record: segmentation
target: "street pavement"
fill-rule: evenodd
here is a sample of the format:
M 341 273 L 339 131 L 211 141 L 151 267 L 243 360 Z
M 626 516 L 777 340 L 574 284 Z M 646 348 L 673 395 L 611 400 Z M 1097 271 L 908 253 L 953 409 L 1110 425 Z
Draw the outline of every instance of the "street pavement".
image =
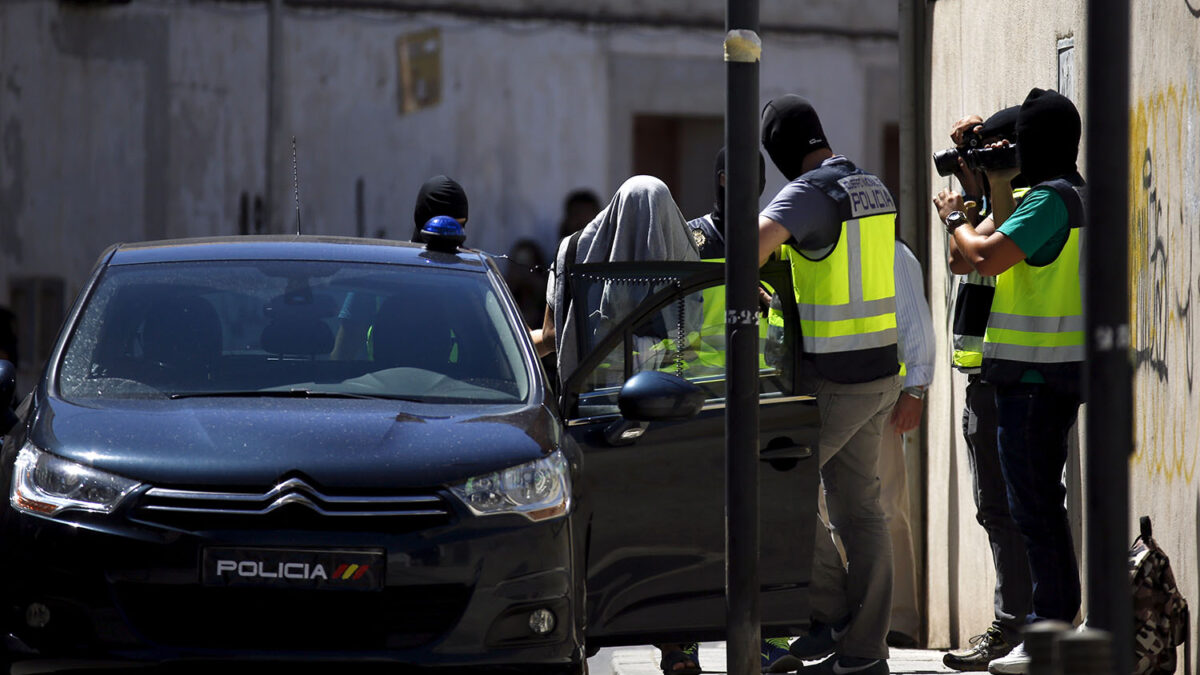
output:
M 603 648 L 588 663 L 589 675 L 660 675 L 658 650 L 650 646 Z M 893 674 L 911 675 L 937 673 L 956 673 L 942 664 L 943 651 L 899 649 L 892 648 L 888 667 Z M 706 672 L 724 672 L 726 668 L 726 651 L 724 642 L 701 643 L 700 654 L 700 663 Z

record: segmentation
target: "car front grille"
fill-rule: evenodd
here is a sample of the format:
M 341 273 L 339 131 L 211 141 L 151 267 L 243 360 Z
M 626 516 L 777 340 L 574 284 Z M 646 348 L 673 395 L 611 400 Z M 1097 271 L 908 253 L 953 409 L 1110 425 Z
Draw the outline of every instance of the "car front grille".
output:
M 472 593 L 469 586 L 451 584 L 390 588 L 379 592 L 295 591 L 275 589 L 225 588 L 128 583 L 114 584 L 116 600 L 133 629 L 152 642 L 170 647 L 220 649 L 344 650 L 407 649 L 428 643 L 447 633 L 460 619 Z
M 385 494 L 338 493 L 319 489 L 298 478 L 291 478 L 262 493 L 153 488 L 140 495 L 131 513 L 132 520 L 188 531 L 202 531 L 236 529 L 263 530 L 283 529 L 360 530 L 391 532 L 407 532 L 445 525 L 453 519 L 451 511 L 443 496 L 426 492 L 396 492 Z

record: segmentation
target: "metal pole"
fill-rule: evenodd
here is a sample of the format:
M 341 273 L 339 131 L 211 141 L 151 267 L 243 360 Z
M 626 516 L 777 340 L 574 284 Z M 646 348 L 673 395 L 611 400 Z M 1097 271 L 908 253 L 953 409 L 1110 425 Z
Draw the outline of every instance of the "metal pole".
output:
M 758 255 L 757 238 L 759 133 L 759 0 L 727 0 L 725 55 L 727 70 L 725 146 L 726 150 L 726 336 L 727 344 L 726 477 L 726 578 L 727 668 L 729 675 L 749 675 L 760 672 L 759 541 L 758 442 Z
M 900 0 L 900 61 L 901 65 L 900 104 L 900 192 L 898 196 L 900 235 L 912 248 L 925 269 L 930 269 L 930 202 L 929 169 L 930 161 L 928 93 L 926 22 L 926 0 Z
M 267 116 L 266 123 L 264 219 L 266 233 L 276 233 L 281 231 L 282 209 L 275 208 L 280 204 L 276 194 L 278 190 L 277 153 L 282 144 L 278 141 L 282 132 L 283 64 L 282 28 L 283 0 L 270 0 L 268 5 L 267 66 Z
M 1111 674 L 1124 675 L 1132 672 L 1132 607 L 1126 560 L 1129 541 L 1129 456 L 1133 450 L 1128 278 L 1129 48 L 1129 0 L 1088 0 L 1087 33 L 1088 38 L 1086 136 L 1089 221 L 1086 228 L 1086 307 L 1087 349 L 1086 372 L 1087 398 L 1087 536 L 1088 626 L 1112 633 Z

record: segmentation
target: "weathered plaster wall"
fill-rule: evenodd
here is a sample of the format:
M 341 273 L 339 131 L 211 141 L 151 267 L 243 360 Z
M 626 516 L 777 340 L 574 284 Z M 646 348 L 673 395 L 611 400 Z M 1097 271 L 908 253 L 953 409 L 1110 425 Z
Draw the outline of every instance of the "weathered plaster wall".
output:
M 1152 516 L 1157 539 L 1171 557 L 1177 580 L 1193 606 L 1200 602 L 1197 564 L 1200 559 L 1200 497 L 1195 482 L 1200 440 L 1200 396 L 1195 357 L 1200 338 L 1193 298 L 1200 302 L 1200 87 L 1200 7 L 1193 0 L 1131 1 L 1130 184 L 1130 304 L 1135 370 L 1135 452 L 1130 461 L 1132 533 L 1139 515 Z M 975 111 L 983 115 L 1021 101 L 1031 86 L 1058 88 L 1058 41 L 1074 37 L 1074 99 L 1080 107 L 1086 131 L 1085 89 L 1087 44 L 1084 2 L 994 4 L 977 0 L 940 0 L 932 5 L 931 132 L 937 148 L 949 146 L 948 129 L 957 118 Z M 983 529 L 977 525 L 960 426 L 963 377 L 942 370 L 932 396 L 929 437 L 931 513 L 947 512 L 945 521 L 930 521 L 930 566 L 939 547 L 949 551 L 942 569 L 931 569 L 930 603 L 947 607 L 944 621 L 931 622 L 931 637 L 960 645 L 991 621 L 992 563 Z M 931 270 L 934 317 L 944 317 L 952 277 L 936 263 Z M 931 260 L 945 258 L 944 236 L 933 237 Z M 948 332 L 944 325 L 939 331 L 939 347 L 944 350 Z M 950 184 L 930 169 L 934 186 Z M 1084 485 L 1069 502 L 1077 505 L 1086 493 Z M 1078 482 L 1078 466 L 1068 476 Z
M 589 187 L 606 199 L 631 170 L 631 118 L 638 113 L 721 116 L 724 109 L 723 31 L 670 21 L 604 22 L 603 17 L 721 18 L 720 3 L 710 0 L 665 0 L 649 3 L 613 1 L 588 7 L 597 21 L 506 20 L 469 14 L 287 8 L 282 23 L 282 112 L 274 166 L 277 228 L 291 230 L 295 223 L 290 140 L 295 135 L 304 232 L 351 235 L 362 229 L 367 236 L 408 237 L 418 185 L 437 172 L 462 182 L 472 201 L 468 244 L 501 254 L 519 237 L 532 236 L 551 251 L 565 195 L 574 188 Z M 93 7 L 33 0 L 0 2 L 0 301 L 7 302 L 12 277 L 55 274 L 64 277 L 70 302 L 100 251 L 115 241 L 237 234 L 244 195 L 253 222 L 253 201 L 267 190 L 268 13 L 266 3 L 144 2 Z M 889 2 L 844 3 L 830 0 L 806 0 L 800 3 L 765 2 L 763 19 L 813 30 L 763 34 L 762 97 L 793 91 L 809 95 L 821 111 L 834 147 L 870 168 L 882 164 L 879 136 L 884 122 L 897 120 L 896 91 L 877 84 L 896 71 L 896 8 Z M 440 35 L 440 100 L 426 108 L 403 111 L 398 40 L 429 29 Z M 482 10 L 569 11 L 564 3 L 513 0 L 479 5 Z M 771 168 L 768 198 L 783 181 Z M 821 34 L 821 26 L 838 26 L 852 33 Z
M 1130 101 L 1129 194 L 1131 212 L 1130 235 L 1130 309 L 1135 360 L 1135 439 L 1138 449 L 1131 461 L 1131 494 L 1135 516 L 1144 514 L 1153 517 L 1156 539 L 1170 556 L 1175 575 L 1192 608 L 1200 606 L 1200 483 L 1197 472 L 1200 449 L 1200 365 L 1196 360 L 1200 344 L 1200 127 L 1200 4 L 1192 0 L 1134 3 Z M 1198 629 L 1193 621 L 1190 638 L 1195 646 Z
M 929 7 L 932 26 L 930 76 L 930 136 L 935 150 L 952 146 L 948 132 L 955 121 L 971 113 L 985 117 L 1002 108 L 1020 103 L 1031 87 L 1058 88 L 1058 39 L 1075 38 L 1075 63 L 1082 65 L 1087 48 L 1081 2 L 1038 3 L 1026 2 L 998 4 L 973 0 L 940 0 Z M 962 432 L 962 407 L 966 378 L 949 367 L 940 369 L 930 395 L 928 438 L 929 513 L 928 532 L 929 581 L 928 586 L 930 644 L 935 646 L 966 645 L 969 637 L 983 632 L 993 619 L 994 572 L 988 540 L 976 517 L 971 479 Z M 949 300 L 955 278 L 946 267 L 945 237 L 935 212 L 931 212 L 930 304 L 938 329 L 938 354 L 949 355 Z M 952 185 L 951 180 L 937 175 L 930 160 L 927 166 L 933 191 Z M 1076 78 L 1073 99 L 1081 108 L 1085 95 L 1082 76 Z

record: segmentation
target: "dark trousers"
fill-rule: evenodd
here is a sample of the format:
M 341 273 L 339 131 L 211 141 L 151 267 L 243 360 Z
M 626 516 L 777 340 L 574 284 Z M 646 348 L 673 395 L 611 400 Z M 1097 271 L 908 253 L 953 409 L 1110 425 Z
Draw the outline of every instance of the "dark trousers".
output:
M 997 417 L 999 455 L 1007 489 L 1010 513 L 1024 537 L 1032 583 L 1032 611 L 1028 620 L 1057 619 L 1072 623 L 1080 607 L 1081 595 L 1079 573 L 1064 501 L 1067 490 L 1061 480 L 1068 452 L 1068 433 L 1076 419 L 1080 400 L 1078 394 L 1061 391 L 1043 384 L 997 385 L 995 398 Z
M 998 453 L 995 390 L 993 386 L 982 381 L 978 375 L 969 375 L 963 417 L 963 430 L 974 489 L 973 494 L 977 510 L 976 519 L 988 535 L 996 574 L 994 596 L 995 626 L 1000 629 L 1008 642 L 1014 644 L 1021 640 L 1020 632 L 1031 609 L 1032 592 L 1028 559 L 1022 534 L 1010 515 L 1007 491 Z

